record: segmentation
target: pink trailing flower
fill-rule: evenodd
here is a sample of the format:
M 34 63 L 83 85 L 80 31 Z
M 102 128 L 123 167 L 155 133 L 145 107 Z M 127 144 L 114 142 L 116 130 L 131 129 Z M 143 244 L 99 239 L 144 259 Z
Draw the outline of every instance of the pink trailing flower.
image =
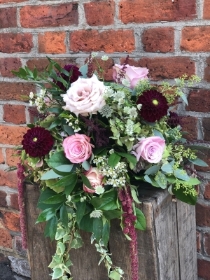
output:
M 24 173 L 24 166 L 19 163 L 18 162 L 17 168 L 18 186 L 18 201 L 20 212 L 20 225 L 22 237 L 22 245 L 23 249 L 27 249 L 27 238 L 26 221 L 25 209 L 24 198 L 24 192 L 23 183 L 25 178 Z
M 77 134 L 77 133 L 74 135 L 72 135 L 64 139 L 63 144 L 64 151 L 66 158 L 67 158 L 73 163 L 81 163 L 88 159 L 91 156 L 92 152 L 92 148 L 93 146 L 94 145 L 90 144 L 90 137 L 87 136 L 83 134 Z
M 124 213 L 123 216 L 123 232 L 131 238 L 130 243 L 130 254 L 131 266 L 132 280 L 137 280 L 139 279 L 138 274 L 139 276 L 138 269 L 138 256 L 137 239 L 137 235 L 135 227 L 136 216 L 134 214 L 132 204 L 133 200 L 131 194 L 129 186 L 127 186 L 123 189 L 119 189 L 118 197 L 121 202 L 122 205 L 122 209 Z
M 103 185 L 102 184 L 103 176 L 99 171 L 97 168 L 93 167 L 91 167 L 90 170 L 85 173 L 85 176 L 89 179 L 90 183 L 93 188 L 93 189 L 88 188 L 86 185 L 83 185 L 83 190 L 86 192 L 91 193 L 95 193 L 95 187 Z
M 158 136 L 152 136 L 150 137 L 138 139 L 140 140 L 137 144 L 133 146 L 133 150 L 135 150 L 132 152 L 136 157 L 139 162 L 141 156 L 144 160 L 145 160 L 150 163 L 157 163 L 161 161 L 165 147 L 165 140 L 162 138 Z
M 113 79 L 117 82 L 122 82 L 122 80 L 123 78 L 128 80 L 130 83 L 130 87 L 133 89 L 137 84 L 140 80 L 149 78 L 147 76 L 149 72 L 150 71 L 146 68 L 132 66 L 128 65 L 129 64 L 123 65 L 115 64 L 113 67 Z

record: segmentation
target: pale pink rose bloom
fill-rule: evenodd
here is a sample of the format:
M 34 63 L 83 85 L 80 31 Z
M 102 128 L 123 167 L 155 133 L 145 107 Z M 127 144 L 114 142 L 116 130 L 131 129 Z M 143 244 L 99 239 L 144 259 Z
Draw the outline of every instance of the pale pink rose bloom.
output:
M 100 186 L 98 185 L 102 185 L 103 176 L 99 171 L 97 168 L 93 167 L 91 167 L 90 170 L 85 173 L 85 175 L 89 180 L 91 185 L 95 190 L 95 187 Z M 96 191 L 94 190 L 93 190 L 87 187 L 87 186 L 83 184 L 83 190 L 86 192 L 90 193 L 94 193 Z
M 92 149 L 93 145 L 91 144 L 90 143 L 90 137 L 87 136 L 83 134 L 77 134 L 69 136 L 68 137 L 64 139 L 63 144 L 64 151 L 66 158 L 67 158 L 73 163 L 81 163 L 88 159 L 90 157 L 92 153 Z
M 137 84 L 140 80 L 144 79 L 148 79 L 147 74 L 148 76 L 149 70 L 146 68 L 131 66 L 127 64 L 125 66 L 123 65 L 115 64 L 113 67 L 113 79 L 117 82 L 121 82 L 123 78 L 127 79 L 130 83 L 130 87 L 133 89 Z M 122 78 L 120 74 L 123 67 L 124 67 L 123 73 L 124 71 L 124 78 L 123 76 Z
M 133 150 L 135 150 L 132 152 L 136 157 L 139 162 L 140 158 L 141 156 L 142 158 L 150 163 L 159 163 L 162 158 L 165 147 L 165 140 L 158 136 L 153 136 L 151 137 L 138 139 L 140 140 L 137 144 L 133 146 Z
M 86 116 L 91 113 L 92 114 L 96 114 L 105 104 L 104 98 L 105 87 L 104 83 L 98 80 L 95 74 L 91 78 L 87 78 L 87 79 L 78 77 L 77 81 L 76 81 L 72 83 L 70 88 L 68 89 L 66 94 L 63 95 L 63 99 L 66 104 L 63 108 L 72 112 L 76 115 L 78 116 L 80 114 L 84 116 Z

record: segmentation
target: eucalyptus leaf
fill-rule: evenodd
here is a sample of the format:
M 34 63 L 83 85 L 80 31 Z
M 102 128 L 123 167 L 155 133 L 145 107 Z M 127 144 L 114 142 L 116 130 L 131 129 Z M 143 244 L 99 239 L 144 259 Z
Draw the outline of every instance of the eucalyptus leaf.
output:
M 59 175 L 52 170 L 50 170 L 48 171 L 42 175 L 40 179 L 43 180 L 55 179 L 61 177 L 61 175 Z
M 82 167 L 87 171 L 91 168 L 90 163 L 88 161 L 84 161 L 82 164 Z
M 198 166 L 207 167 L 208 167 L 208 164 L 204 161 L 198 158 L 197 158 L 193 160 L 189 159 L 189 161 Z
M 161 170 L 166 173 L 169 174 L 173 173 L 173 168 L 171 164 L 170 163 L 166 163 L 162 165 Z
M 187 181 L 191 178 L 186 174 L 188 173 L 184 170 L 182 169 L 175 169 L 174 172 L 174 176 L 179 179 L 186 181 Z
M 153 175 L 157 173 L 159 171 L 160 167 L 159 165 L 154 165 L 152 166 L 145 171 L 145 174 L 148 175 Z

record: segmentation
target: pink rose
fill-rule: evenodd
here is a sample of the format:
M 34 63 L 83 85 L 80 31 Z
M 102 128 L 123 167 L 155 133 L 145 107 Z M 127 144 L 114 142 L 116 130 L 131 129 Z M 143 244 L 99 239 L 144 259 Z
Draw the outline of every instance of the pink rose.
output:
M 102 175 L 97 168 L 91 167 L 91 169 L 85 173 L 86 177 L 89 179 L 91 186 L 95 189 L 96 186 L 98 186 L 102 185 L 102 181 L 103 177 Z M 85 185 L 83 185 L 83 190 L 86 192 L 90 193 L 94 193 L 96 191 L 89 188 Z
M 98 80 L 95 74 L 91 78 L 87 78 L 87 79 L 78 77 L 78 80 L 72 83 L 70 88 L 68 89 L 66 94 L 63 95 L 63 99 L 66 104 L 63 108 L 72 112 L 76 115 L 78 116 L 80 114 L 84 116 L 86 116 L 89 114 L 96 114 L 105 104 L 104 97 L 103 99 L 105 88 L 104 83 Z
M 91 156 L 92 152 L 92 144 L 90 144 L 90 137 L 87 136 L 83 134 L 74 134 L 76 135 L 72 135 L 64 139 L 63 144 L 64 151 L 66 158 L 67 158 L 73 163 L 81 163 L 88 159 Z
M 158 136 L 151 136 L 153 137 L 144 138 L 140 139 L 140 140 L 137 144 L 133 146 L 133 150 L 135 150 L 132 152 L 136 157 L 139 162 L 140 157 L 141 157 L 145 160 L 151 163 L 159 163 L 162 158 L 165 146 L 165 140 Z
M 115 64 L 113 67 L 113 79 L 117 82 L 121 82 L 123 78 L 127 79 L 130 83 L 130 87 L 133 89 L 137 84 L 140 80 L 149 78 L 147 77 L 149 70 L 146 68 L 131 66 L 127 64 L 125 66 L 123 65 Z M 124 70 L 123 68 L 124 76 L 124 77 L 121 76 L 121 71 L 124 66 L 125 68 Z

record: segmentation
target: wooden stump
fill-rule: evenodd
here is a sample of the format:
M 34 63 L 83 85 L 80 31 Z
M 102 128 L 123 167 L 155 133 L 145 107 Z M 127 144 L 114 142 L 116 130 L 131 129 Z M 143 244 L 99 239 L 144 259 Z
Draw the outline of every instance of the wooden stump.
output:
M 195 208 L 179 201 L 173 200 L 171 195 L 166 191 L 160 191 L 153 188 L 149 189 L 141 188 L 139 194 L 142 203 L 140 209 L 144 212 L 147 222 L 147 227 L 146 231 L 138 231 L 139 272 L 139 280 L 197 280 L 196 232 L 195 215 Z M 39 195 L 39 187 L 31 185 L 26 185 L 26 201 L 28 240 L 28 246 L 32 275 L 32 280 L 50 280 L 48 266 L 54 253 L 54 244 L 48 239 L 44 238 L 43 231 L 44 226 L 41 224 L 34 225 L 39 212 L 36 207 Z M 100 258 L 99 254 L 95 250 L 95 246 L 90 244 L 90 234 L 86 233 L 82 233 L 84 244 L 82 248 L 70 251 L 71 259 L 74 265 L 71 269 L 74 280 L 108 280 L 107 273 L 103 263 L 99 266 L 97 265 Z M 109 246 L 112 258 L 114 264 L 121 267 L 125 272 L 125 280 L 131 280 L 129 252 L 129 243 L 123 235 L 118 221 L 114 220 L 112 223 Z

